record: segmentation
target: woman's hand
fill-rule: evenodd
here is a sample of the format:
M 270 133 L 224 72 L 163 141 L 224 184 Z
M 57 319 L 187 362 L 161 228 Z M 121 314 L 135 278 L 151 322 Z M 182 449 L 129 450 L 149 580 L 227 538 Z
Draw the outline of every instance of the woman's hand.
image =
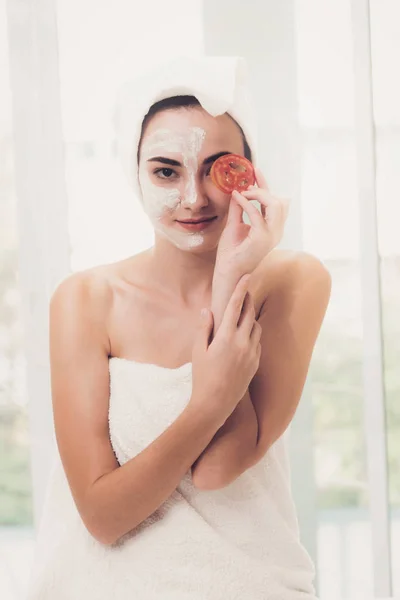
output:
M 218 245 L 215 268 L 216 272 L 227 273 L 235 272 L 239 274 L 252 273 L 264 257 L 281 241 L 289 208 L 289 200 L 275 197 L 271 195 L 265 178 L 260 169 L 256 168 L 255 171 L 257 187 L 253 186 L 241 193 L 234 191 L 231 198 L 226 226 L 223 231 Z M 243 222 L 243 210 L 248 214 L 250 221 L 250 226 Z M 249 200 L 257 200 L 261 206 L 261 214 L 253 204 Z
M 206 316 L 199 323 L 200 327 L 192 349 L 193 378 L 192 391 L 192 405 L 197 404 L 202 412 L 209 410 L 213 415 L 221 419 L 221 426 L 232 413 L 246 392 L 250 383 L 259 367 L 261 352 L 261 346 L 260 342 L 262 327 L 255 319 L 255 308 L 253 298 L 248 291 L 250 275 L 246 275 L 240 278 L 230 298 L 225 310 L 219 330 L 211 341 L 214 323 L 214 316 L 209 309 Z

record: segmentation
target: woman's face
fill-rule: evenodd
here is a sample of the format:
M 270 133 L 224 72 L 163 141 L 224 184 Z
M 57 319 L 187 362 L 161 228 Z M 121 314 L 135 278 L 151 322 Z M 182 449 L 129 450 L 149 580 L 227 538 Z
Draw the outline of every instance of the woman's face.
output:
M 210 176 L 211 165 L 222 154 L 233 153 L 244 155 L 244 146 L 241 133 L 235 122 L 226 114 L 214 118 L 201 107 L 191 107 L 163 111 L 154 115 L 145 128 L 140 149 L 139 178 L 144 209 L 157 232 L 182 250 L 210 250 L 216 247 L 226 222 L 230 199 L 230 194 L 223 193 L 213 183 Z M 184 228 L 178 221 L 182 220 L 203 218 L 217 216 L 212 223 L 198 231 L 191 231 Z

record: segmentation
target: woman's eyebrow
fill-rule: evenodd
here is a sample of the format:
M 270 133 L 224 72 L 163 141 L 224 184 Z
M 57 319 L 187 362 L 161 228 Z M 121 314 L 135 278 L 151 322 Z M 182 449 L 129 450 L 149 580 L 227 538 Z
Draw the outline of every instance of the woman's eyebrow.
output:
M 183 165 L 178 161 L 170 158 L 159 156 L 149 158 L 147 162 L 158 162 L 172 166 L 182 167 Z M 222 151 L 208 157 L 203 160 L 203 165 L 209 164 L 209 163 L 213 162 L 221 156 L 227 155 L 232 153 L 228 151 Z
M 226 151 L 222 151 L 220 152 L 215 154 L 208 157 L 203 161 L 203 165 L 209 164 L 209 163 L 213 162 L 220 157 L 229 154 L 233 153 L 232 152 Z
M 158 162 L 169 165 L 181 167 L 182 165 L 179 161 L 165 157 L 160 156 L 156 156 L 151 158 L 146 161 L 149 162 Z

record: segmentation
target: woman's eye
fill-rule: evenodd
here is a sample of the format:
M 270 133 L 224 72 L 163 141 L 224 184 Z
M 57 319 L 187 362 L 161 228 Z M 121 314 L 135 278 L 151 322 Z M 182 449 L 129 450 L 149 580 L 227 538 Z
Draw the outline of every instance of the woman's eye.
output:
M 170 168 L 162 168 L 155 171 L 154 172 L 157 176 L 158 177 L 162 179 L 170 179 L 172 174 L 175 172 Z M 161 174 L 162 172 L 162 176 Z

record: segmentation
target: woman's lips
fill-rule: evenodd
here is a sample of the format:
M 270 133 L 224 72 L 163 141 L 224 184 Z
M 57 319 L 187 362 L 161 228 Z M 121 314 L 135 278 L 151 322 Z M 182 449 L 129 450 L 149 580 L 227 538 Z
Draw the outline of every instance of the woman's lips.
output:
M 212 224 L 213 222 L 217 220 L 217 217 L 213 217 L 212 219 L 206 221 L 202 221 L 198 223 L 186 223 L 179 221 L 177 221 L 178 224 L 185 229 L 191 231 L 199 231 L 206 228 Z

